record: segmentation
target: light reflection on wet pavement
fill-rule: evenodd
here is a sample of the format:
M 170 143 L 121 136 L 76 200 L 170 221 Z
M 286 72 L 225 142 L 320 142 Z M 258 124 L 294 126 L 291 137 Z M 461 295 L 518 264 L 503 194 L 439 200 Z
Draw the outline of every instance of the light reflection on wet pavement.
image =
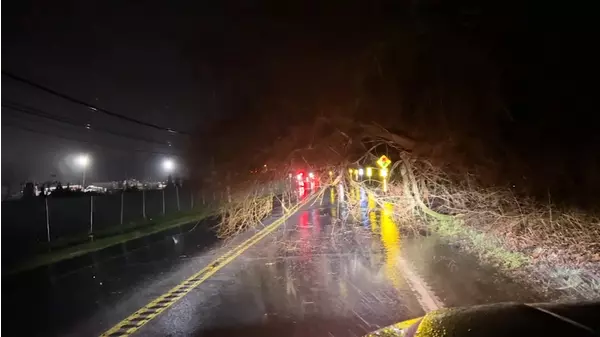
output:
M 393 206 L 387 202 L 380 208 L 364 191 L 356 190 L 344 191 L 329 189 L 321 200 L 307 209 L 302 210 L 277 233 L 265 239 L 242 256 L 236 270 L 227 272 L 235 281 L 218 291 L 218 305 L 209 310 L 215 310 L 209 324 L 196 326 L 194 334 L 207 336 L 236 335 L 276 335 L 284 330 L 284 335 L 313 336 L 358 336 L 396 322 L 420 316 L 425 314 L 398 264 L 401 254 L 414 253 L 422 238 L 404 238 L 392 217 Z M 338 204 L 336 195 L 345 195 L 349 203 L 358 203 L 360 207 L 353 218 L 348 210 Z M 461 275 L 445 273 L 444 278 L 454 278 L 454 282 L 469 286 L 469 282 L 461 281 Z M 486 293 L 476 300 L 482 303 L 495 299 L 492 295 Z M 472 291 L 477 292 L 485 289 L 479 287 Z M 435 256 L 424 257 L 429 260 Z M 421 258 L 420 263 L 427 263 Z
M 361 217 L 357 223 L 339 220 L 338 213 L 343 219 L 348 212 L 338 205 L 335 191 L 331 188 L 317 203 L 301 211 L 273 235 L 269 236 L 241 256 L 238 266 L 223 272 L 233 281 L 219 290 L 217 297 L 206 301 L 219 304 L 206 309 L 212 312 L 210 321 L 195 327 L 193 332 L 202 335 L 235 335 L 241 332 L 239 327 L 244 327 L 244 334 L 254 331 L 257 335 L 270 334 L 275 327 L 287 329 L 286 335 L 345 336 L 358 336 L 401 320 L 419 316 L 424 313 L 397 266 L 397 258 L 401 252 L 400 232 L 392 219 L 390 209 L 378 210 L 373 201 L 352 190 L 353 197 L 362 198 Z
M 391 204 L 378 205 L 365 191 L 357 189 L 346 190 L 337 187 L 326 189 L 323 196 L 294 214 L 276 231 L 263 239 L 139 330 L 135 335 L 147 336 L 359 336 L 389 324 L 423 315 L 424 311 L 406 279 L 406 273 L 399 265 L 400 260 L 407 261 L 447 306 L 479 304 L 513 300 L 526 301 L 536 300 L 518 285 L 477 264 L 476 260 L 442 243 L 436 237 L 406 237 L 395 223 Z M 46 303 L 47 309 L 60 308 L 65 314 L 81 312 L 80 306 L 96 312 L 84 319 L 79 318 L 61 330 L 71 331 L 68 335 L 91 335 L 101 333 L 196 271 L 216 257 L 215 249 L 206 250 L 199 243 L 207 231 L 189 231 L 178 236 L 178 243 L 170 240 L 145 247 L 152 259 L 133 257 L 115 259 L 95 265 L 96 275 L 105 282 L 104 287 L 122 283 L 119 295 L 101 296 L 95 288 L 86 289 L 81 279 L 87 280 L 88 272 L 84 270 L 63 279 L 70 284 L 82 284 L 76 291 L 89 297 L 84 301 Z M 38 335 L 55 335 L 54 330 L 43 330 Z M 350 211 L 340 199 L 350 204 L 359 205 Z M 307 197 L 307 191 L 300 191 L 301 197 Z M 142 280 L 139 267 L 145 267 Z

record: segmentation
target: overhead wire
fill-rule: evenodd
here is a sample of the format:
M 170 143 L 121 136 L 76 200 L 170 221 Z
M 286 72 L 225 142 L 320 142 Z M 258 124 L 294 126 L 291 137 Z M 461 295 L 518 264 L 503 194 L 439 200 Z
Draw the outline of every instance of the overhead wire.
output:
M 6 76 L 18 82 L 23 83 L 37 89 L 48 93 L 66 100 L 76 104 L 81 105 L 93 111 L 101 113 L 133 123 L 144 126 L 168 132 L 173 134 L 188 135 L 190 133 L 166 127 L 134 118 L 114 112 L 108 110 L 94 105 L 46 86 L 9 72 L 2 70 L 1 74 Z
M 33 133 L 39 134 L 60 139 L 93 145 L 94 146 L 116 150 L 123 152 L 135 152 L 157 154 L 161 155 L 176 156 L 180 156 L 175 153 L 170 153 L 166 152 L 149 150 L 137 149 L 127 149 L 122 147 L 105 145 L 106 144 L 98 144 L 98 143 L 76 138 L 64 136 L 53 133 L 36 130 L 25 126 L 9 123 L 8 124 L 3 122 L 3 127 L 10 127 Z
M 169 143 L 163 143 L 150 139 L 119 132 L 100 127 L 93 126 L 88 123 L 83 123 L 75 121 L 71 119 L 60 116 L 58 116 L 40 109 L 16 103 L 10 102 L 8 103 L 2 103 L 1 106 L 9 109 L 15 112 L 30 115 L 61 123 L 68 124 L 73 126 L 85 128 L 87 130 L 95 132 L 99 132 L 109 134 L 116 136 L 135 140 L 163 146 L 173 146 Z

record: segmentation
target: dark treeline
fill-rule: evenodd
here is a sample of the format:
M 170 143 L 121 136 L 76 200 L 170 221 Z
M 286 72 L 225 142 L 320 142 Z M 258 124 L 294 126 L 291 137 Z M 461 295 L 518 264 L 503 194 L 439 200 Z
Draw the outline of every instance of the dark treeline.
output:
M 600 187 L 600 160 L 597 105 L 594 95 L 597 53 L 593 50 L 597 29 L 593 24 L 590 8 L 549 3 L 424 1 L 392 5 L 370 2 L 356 5 L 345 3 L 314 7 L 303 4 L 268 4 L 247 9 L 251 19 L 242 20 L 238 29 L 226 32 L 225 37 L 231 44 L 215 44 L 199 57 L 209 65 L 219 89 L 218 108 L 229 117 L 210 130 L 202 130 L 190 152 L 191 162 L 200 170 L 207 162 L 200 153 L 208 154 L 217 166 L 242 170 L 287 157 L 276 149 L 281 145 L 307 146 L 320 138 L 336 141 L 331 135 L 336 131 L 337 120 L 350 120 L 355 125 L 374 122 L 417 141 L 416 152 L 456 174 L 474 173 L 483 186 L 513 186 L 517 192 L 547 200 L 549 195 L 556 202 L 562 201 L 584 206 L 597 205 L 595 193 Z M 313 126 L 318 118 L 331 124 L 316 134 Z M 263 20 L 273 15 L 281 20 Z M 190 53 L 200 53 L 192 47 Z

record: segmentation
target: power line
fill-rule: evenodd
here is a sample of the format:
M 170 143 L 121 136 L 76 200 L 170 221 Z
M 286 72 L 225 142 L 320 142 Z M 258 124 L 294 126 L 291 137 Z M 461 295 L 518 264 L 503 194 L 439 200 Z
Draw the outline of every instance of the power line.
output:
M 108 148 L 125 152 L 136 152 L 156 154 L 172 156 L 178 157 L 179 155 L 172 153 L 157 151 L 146 150 L 138 149 L 125 149 L 121 147 L 103 145 L 93 142 L 75 138 L 58 135 L 51 133 L 33 129 L 23 126 L 15 124 L 6 124 L 2 126 L 15 128 L 34 133 L 65 140 L 88 144 L 99 147 Z
M 25 84 L 69 101 L 73 103 L 81 105 L 93 111 L 99 112 L 117 118 L 141 125 L 175 134 L 189 135 L 189 133 L 161 126 L 151 123 L 143 121 L 117 113 L 98 107 L 86 102 L 55 90 L 48 87 L 24 78 L 2 70 L 2 74 L 14 80 Z
M 16 112 L 22 113 L 46 119 L 79 127 L 82 127 L 88 130 L 96 132 L 101 132 L 121 137 L 163 146 L 171 146 L 170 143 L 165 144 L 146 138 L 126 134 L 103 128 L 93 127 L 89 124 L 85 123 L 81 123 L 73 120 L 51 114 L 39 109 L 16 103 L 2 103 L 1 106 L 12 110 Z

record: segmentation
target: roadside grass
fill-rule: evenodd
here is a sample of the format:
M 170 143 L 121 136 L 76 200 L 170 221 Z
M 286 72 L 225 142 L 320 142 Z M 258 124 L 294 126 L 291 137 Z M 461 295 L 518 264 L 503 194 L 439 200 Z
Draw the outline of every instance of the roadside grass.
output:
M 503 269 L 512 270 L 519 268 L 529 263 L 530 259 L 523 253 L 509 250 L 504 247 L 499 239 L 488 234 L 479 231 L 465 225 L 461 219 L 448 219 L 442 220 L 430 218 L 428 222 L 433 230 L 442 237 L 462 240 L 467 242 L 465 246 L 478 255 L 480 259 L 496 265 Z
M 180 213 L 141 222 L 124 225 L 119 225 L 94 233 L 93 239 L 87 235 L 82 235 L 58 240 L 51 245 L 48 252 L 35 255 L 30 258 L 23 261 L 12 269 L 8 271 L 8 274 L 15 274 L 83 255 L 129 241 L 173 228 L 191 222 L 201 220 L 216 214 L 213 209 L 208 208 L 204 209 Z

